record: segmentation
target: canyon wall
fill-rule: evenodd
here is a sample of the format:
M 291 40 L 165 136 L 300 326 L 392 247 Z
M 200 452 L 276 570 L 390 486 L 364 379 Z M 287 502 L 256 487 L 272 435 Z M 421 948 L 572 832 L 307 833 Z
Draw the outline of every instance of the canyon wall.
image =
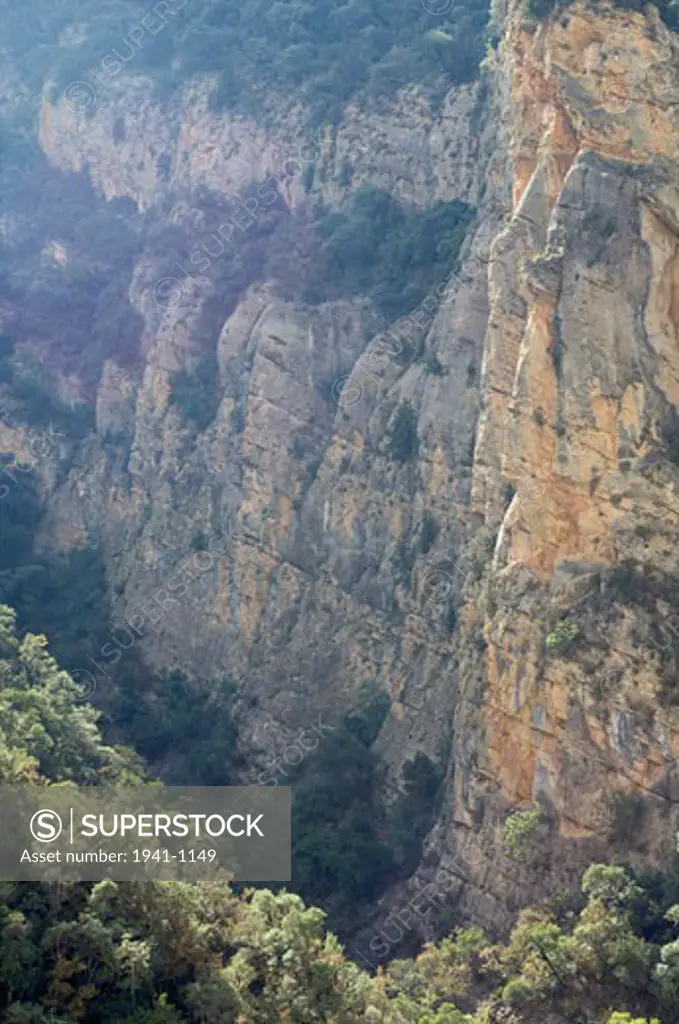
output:
M 677 824 L 676 602 L 677 560 L 673 539 L 677 525 L 676 383 L 679 361 L 676 306 L 679 91 L 675 41 L 652 8 L 645 14 L 575 4 L 536 29 L 517 9 L 510 14 L 498 67 L 505 82 L 513 214 L 493 243 L 489 277 L 489 310 L 469 509 L 491 539 L 492 552 L 467 577 L 461 603 L 455 752 L 450 763 L 447 808 L 430 840 L 432 864 L 442 857 L 459 868 L 461 911 L 491 927 L 506 928 L 520 903 L 568 889 L 591 858 L 621 855 L 638 865 L 670 858 Z M 501 824 L 510 809 L 542 808 L 524 865 L 506 857 Z
M 521 902 L 571 884 L 587 859 L 618 852 L 642 863 L 667 857 L 677 823 L 675 755 L 679 750 L 674 615 L 679 589 L 675 536 L 679 474 L 679 191 L 679 83 L 675 41 L 652 7 L 645 14 L 577 3 L 537 24 L 514 5 L 481 82 L 453 89 L 437 113 L 416 88 L 380 110 L 349 109 L 338 129 L 308 138 L 293 110 L 277 127 L 209 112 L 206 83 L 193 84 L 171 108 L 153 99 L 143 78 L 129 80 L 85 111 L 62 99 L 42 102 L 39 141 L 52 164 L 64 171 L 85 172 L 104 197 L 129 197 L 143 217 L 190 223 L 194 191 L 204 187 L 232 199 L 251 182 L 272 178 L 290 210 L 302 206 L 308 193 L 332 205 L 361 184 L 377 184 L 421 209 L 438 200 L 461 199 L 477 210 L 455 275 L 441 283 L 400 330 L 418 338 L 420 359 L 400 361 L 366 299 L 311 305 L 282 299 L 273 282 L 253 286 L 216 333 L 220 405 L 206 430 L 190 429 L 170 399 L 172 375 L 195 359 L 199 319 L 215 285 L 201 274 L 159 282 L 158 267 L 147 254 L 138 260 L 129 297 L 144 322 L 140 366 L 105 365 L 96 395 L 97 431 L 71 453 L 69 469 L 58 476 L 49 458 L 40 467 L 49 510 L 41 543 L 54 550 L 93 538 L 103 549 L 117 624 L 141 623 L 139 645 L 153 668 L 180 667 L 208 682 L 227 670 L 253 702 L 241 726 L 252 781 L 301 726 L 348 710 L 369 678 L 389 693 L 393 706 L 377 743 L 395 781 L 404 762 L 420 752 L 447 766 L 442 809 L 415 878 L 384 899 L 382 919 L 432 878 L 440 861 L 454 865 L 461 886 L 446 910 L 502 931 Z M 510 809 L 542 807 L 531 860 L 519 867 L 505 857 L 497 829 Z M 404 400 L 417 415 L 418 457 L 402 464 L 389 455 L 389 435 Z M 215 542 L 209 566 L 176 597 L 168 582 L 202 541 Z M 196 239 L 209 238 L 213 226 L 198 218 Z M 3 447 L 27 444 L 5 428 Z M 302 187 L 312 148 L 314 181 Z
M 50 549 L 93 537 L 104 549 L 117 623 L 145 621 L 139 643 L 146 661 L 158 670 L 173 666 L 208 681 L 227 671 L 257 704 L 240 725 L 245 745 L 260 752 L 248 769 L 253 780 L 299 729 L 321 716 L 329 722 L 358 702 L 366 679 L 390 693 L 394 708 L 381 740 L 394 771 L 420 750 L 438 762 L 449 744 L 456 685 L 451 593 L 440 602 L 427 581 L 431 571 L 421 536 L 426 517 L 437 524 L 438 546 L 453 555 L 466 528 L 483 334 L 486 322 L 486 263 L 470 256 L 457 277 L 443 280 L 389 340 L 379 329 L 375 310 L 362 298 L 310 306 L 281 299 L 273 283 L 253 286 L 215 336 L 221 400 L 213 423 L 203 432 L 188 426 L 170 399 L 172 376 L 196 356 L 197 324 L 216 287 L 208 277 L 178 270 L 167 284 L 150 257 L 138 260 L 130 295 L 144 322 L 141 368 L 106 362 L 96 396 L 97 426 L 62 485 L 50 494 L 43 544 Z M 415 88 L 378 112 L 350 110 L 332 136 L 250 121 L 209 112 L 206 83 L 188 88 L 177 110 L 154 105 L 148 85 L 136 80 L 90 110 L 76 110 L 67 98 L 42 104 L 40 142 L 53 164 L 63 171 L 86 172 L 103 196 L 133 199 L 144 216 L 184 222 L 191 217 L 191 197 L 201 185 L 232 200 L 252 181 L 270 181 L 292 210 L 305 201 L 302 173 L 312 158 L 317 172 L 311 192 L 331 205 L 342 197 L 341 166 L 352 161 L 352 189 L 371 183 L 420 208 L 457 198 L 477 206 L 494 150 L 495 127 L 477 117 L 484 102 L 480 83 L 454 89 L 436 114 Z M 167 583 L 192 554 L 191 540 L 218 538 L 220 556 L 179 599 L 167 595 Z M 416 411 L 419 448 L 417 461 L 400 464 L 387 451 L 394 416 L 404 400 Z M 399 361 L 400 338 L 426 347 L 419 362 Z M 217 224 L 201 221 L 194 240 L 215 250 Z M 500 215 L 493 225 L 478 217 L 479 242 L 486 252 Z M 436 356 L 437 374 L 428 373 L 426 359 Z

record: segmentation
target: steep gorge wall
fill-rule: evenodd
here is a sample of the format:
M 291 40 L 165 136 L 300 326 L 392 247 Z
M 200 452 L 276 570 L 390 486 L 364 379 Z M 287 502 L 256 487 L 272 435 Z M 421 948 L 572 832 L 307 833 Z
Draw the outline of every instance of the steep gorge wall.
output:
M 161 589 L 165 607 L 145 624 L 139 646 L 153 668 L 179 667 L 208 682 L 227 671 L 256 703 L 240 726 L 244 745 L 260 752 L 247 766 L 253 779 L 298 730 L 319 717 L 330 722 L 356 702 L 364 680 L 373 680 L 391 695 L 393 711 L 380 737 L 384 756 L 396 775 L 404 761 L 421 751 L 438 762 L 449 743 L 456 683 L 450 611 L 454 595 L 431 601 L 429 558 L 421 537 L 426 516 L 435 518 L 438 548 L 454 555 L 466 522 L 481 350 L 487 315 L 485 267 L 474 258 L 456 281 L 442 281 L 402 332 L 426 342 L 426 355 L 439 359 L 440 373 L 429 373 L 425 361 L 398 360 L 399 349 L 379 334 L 375 312 L 362 298 L 313 306 L 283 300 L 272 283 L 253 286 L 216 336 L 219 407 L 210 428 L 196 432 L 170 401 L 172 376 L 196 357 L 201 314 L 218 286 L 205 275 L 166 302 L 157 290 L 159 268 L 150 257 L 137 263 L 130 299 L 144 319 L 143 367 L 132 370 L 107 362 L 97 394 L 97 436 L 86 443 L 62 487 L 50 494 L 44 543 L 49 546 L 90 536 L 103 545 L 117 622 L 131 621 Z M 202 186 L 234 199 L 249 182 L 276 178 L 286 204 L 294 209 L 305 201 L 301 174 L 310 156 L 317 157 L 313 193 L 332 205 L 348 190 L 340 171 L 350 161 L 353 188 L 374 183 L 419 208 L 456 198 L 477 206 L 496 132 L 478 119 L 484 99 L 480 84 L 453 89 L 436 115 L 418 90 L 407 91 L 395 105 L 374 112 L 351 110 L 332 138 L 317 139 L 295 129 L 294 116 L 283 129 L 210 114 L 202 85 L 188 90 L 178 110 L 156 108 L 142 84 L 134 83 L 91 111 L 74 111 L 68 102 L 43 104 L 39 138 L 50 159 L 64 171 L 86 171 L 103 195 L 132 198 L 145 216 L 192 221 L 192 195 Z M 180 600 L 167 599 L 167 581 L 191 553 L 191 539 L 220 537 L 225 553 Z M 417 462 L 400 464 L 388 454 L 396 409 L 407 400 L 416 412 L 420 447 Z M 201 220 L 194 231 L 198 246 L 218 226 Z M 497 186 L 484 187 L 488 204 L 505 182 L 500 171 Z M 495 229 L 479 217 L 485 247 Z
M 460 685 L 447 808 L 431 840 L 431 861 L 443 858 L 459 865 L 461 911 L 494 928 L 506 927 L 516 906 L 571 886 L 588 859 L 618 854 L 640 864 L 669 858 L 677 825 L 677 670 L 674 619 L 677 597 L 677 469 L 675 433 L 679 361 L 677 307 L 679 83 L 676 42 L 651 8 L 646 15 L 576 3 L 537 29 L 513 10 L 504 39 L 501 71 L 507 82 L 513 217 L 495 240 L 489 274 L 489 320 L 485 342 L 482 403 L 474 460 L 470 507 L 494 542 L 492 553 L 464 590 L 459 641 Z M 543 807 L 531 854 L 523 868 L 505 857 L 498 828 L 509 809 Z
M 459 278 L 440 290 L 420 320 L 426 357 L 436 355 L 444 373 L 429 373 L 425 359 L 403 366 L 380 341 L 368 303 L 356 300 L 309 306 L 282 300 L 271 283 L 253 287 L 218 332 L 219 410 L 207 431 L 190 429 L 169 400 L 172 375 L 195 356 L 195 335 L 211 283 L 164 305 L 153 300 L 159 270 L 150 258 L 138 261 L 130 298 L 144 319 L 143 364 L 134 371 L 107 363 L 97 395 L 97 434 L 81 446 L 64 481 L 45 473 L 49 501 L 45 544 L 67 546 L 90 535 L 103 545 L 117 622 L 137 616 L 189 554 L 195 534 L 226 539 L 225 552 L 179 601 L 168 600 L 138 642 L 153 667 L 178 666 L 209 681 L 227 669 L 255 701 L 242 727 L 246 744 L 272 755 L 319 713 L 331 720 L 352 705 L 363 679 L 372 678 L 390 693 L 393 708 L 377 743 L 394 774 L 418 751 L 448 762 L 443 808 L 416 878 L 384 901 L 383 916 L 429 879 L 439 861 L 461 865 L 457 912 L 502 929 L 522 901 L 572 882 L 584 860 L 616 850 L 641 860 L 666 856 L 676 820 L 675 641 L 667 626 L 679 595 L 674 537 L 677 482 L 675 416 L 679 402 L 677 213 L 679 88 L 675 44 L 652 10 L 645 15 L 577 4 L 537 26 L 512 9 L 492 74 L 495 86 L 484 100 L 477 85 L 453 90 L 436 116 L 415 90 L 386 112 L 349 112 L 334 138 L 324 138 L 314 192 L 332 203 L 356 185 L 372 182 L 423 208 L 436 199 L 463 199 L 478 208 Z M 204 185 L 230 198 L 248 183 L 272 175 L 304 145 L 291 114 L 290 133 L 210 114 L 198 85 L 173 112 L 153 104 L 140 80 L 86 113 L 45 103 L 39 136 L 47 155 L 61 169 L 86 171 L 103 195 L 132 197 L 144 215 L 191 220 L 191 191 Z M 509 810 L 539 802 L 545 809 L 539 861 L 520 870 L 503 857 L 494 830 Z M 398 403 L 407 398 L 417 414 L 418 462 L 394 463 L 388 441 Z M 615 792 L 643 796 L 632 834 L 615 838 Z M 300 175 L 285 176 L 284 201 L 293 208 L 304 201 Z M 421 542 L 427 513 L 439 526 L 433 544 Z M 339 172 L 346 160 L 354 167 L 350 187 Z

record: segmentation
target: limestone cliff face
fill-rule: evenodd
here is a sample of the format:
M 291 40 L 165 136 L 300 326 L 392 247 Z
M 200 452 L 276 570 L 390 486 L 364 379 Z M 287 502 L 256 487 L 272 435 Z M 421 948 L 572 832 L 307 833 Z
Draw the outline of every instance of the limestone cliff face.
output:
M 166 103 L 155 100 L 151 81 L 144 78 L 112 79 L 107 88 L 72 97 L 68 90 L 54 101 L 45 100 L 40 111 L 39 135 L 42 146 L 57 168 L 69 171 L 88 170 L 94 185 L 107 197 L 131 197 L 143 211 L 152 208 L 177 191 L 204 187 L 234 199 L 243 187 L 281 171 L 288 165 L 293 172 L 284 197 L 292 207 L 304 196 L 300 172 L 307 162 L 316 165 L 312 188 L 331 203 L 366 183 L 386 188 L 402 200 L 422 207 L 437 199 L 473 196 L 479 184 L 478 129 L 474 116 L 479 104 L 478 84 L 462 85 L 450 92 L 435 116 L 424 93 L 417 86 L 403 91 L 395 102 L 379 110 L 350 106 L 336 130 L 304 128 L 300 110 L 281 107 L 274 122 L 263 124 L 250 118 L 212 112 L 209 101 L 214 84 L 209 78 L 188 84 L 178 102 Z
M 159 295 L 157 266 L 147 253 L 137 264 L 130 297 L 144 321 L 142 366 L 132 370 L 107 362 L 97 393 L 97 433 L 82 448 L 64 484 L 49 499 L 44 544 L 71 536 L 74 524 L 103 545 L 118 624 L 145 618 L 140 646 L 148 663 L 159 669 L 175 665 L 208 682 L 227 671 L 257 703 L 240 728 L 250 758 L 249 777 L 255 779 L 302 725 L 335 719 L 353 705 L 364 680 L 373 680 L 392 697 L 393 710 L 379 742 L 396 776 L 403 762 L 420 751 L 438 762 L 449 743 L 456 687 L 452 609 L 456 594 L 432 592 L 429 546 L 422 537 L 426 517 L 438 526 L 437 550 L 454 555 L 465 527 L 483 336 L 487 319 L 485 266 L 470 258 L 457 279 L 441 282 L 401 333 L 440 361 L 440 372 L 399 358 L 401 345 L 380 335 L 375 310 L 363 299 L 308 306 L 281 299 L 273 283 L 252 287 L 219 331 L 217 344 L 219 406 L 213 423 L 202 432 L 187 424 L 170 400 L 172 374 L 196 362 L 200 318 L 217 287 L 204 277 Z M 351 110 L 332 137 L 311 138 L 295 129 L 294 113 L 278 128 L 209 113 L 204 84 L 188 89 L 179 108 L 166 111 L 154 104 L 142 82 L 133 82 L 86 113 L 65 101 L 42 105 L 40 140 L 52 163 L 64 170 L 85 170 L 106 197 L 130 197 L 145 215 L 192 221 L 191 196 L 201 185 L 232 199 L 252 181 L 276 178 L 289 208 L 302 202 L 301 170 L 313 158 L 317 172 L 310 188 L 331 204 L 362 183 L 383 186 L 416 207 L 456 198 L 476 206 L 494 146 L 494 126 L 478 118 L 483 101 L 480 84 L 453 89 L 436 115 L 415 89 L 381 111 Z M 196 538 L 218 539 L 222 554 L 180 600 L 167 599 L 167 584 L 189 556 Z M 396 463 L 388 451 L 394 414 L 404 399 L 416 410 L 420 455 L 415 463 Z M 478 219 L 484 252 L 499 220 Z M 166 604 L 150 621 L 145 610 L 160 591 Z M 339 172 L 351 163 L 351 185 Z M 486 185 L 487 203 L 497 189 Z
M 479 85 L 454 89 L 436 116 L 415 90 L 385 111 L 350 111 L 335 133 L 315 141 L 313 191 L 331 204 L 361 183 L 382 185 L 416 206 L 458 197 L 478 208 L 457 278 L 442 285 L 409 324 L 442 371 L 425 358 L 405 366 L 379 333 L 368 301 L 354 300 L 307 306 L 282 299 L 273 282 L 252 287 L 218 331 L 219 404 L 214 421 L 203 432 L 189 428 L 169 399 L 172 374 L 196 361 L 200 317 L 215 285 L 182 289 L 181 301 L 157 301 L 158 268 L 148 254 L 138 261 L 130 297 L 144 321 L 143 361 L 135 370 L 107 362 L 97 391 L 97 433 L 80 446 L 64 479 L 45 478 L 50 500 L 44 543 L 70 545 L 79 536 L 95 537 L 104 549 L 117 622 L 145 619 L 140 644 L 151 665 L 181 667 L 208 682 L 227 669 L 254 700 L 242 734 L 250 749 L 274 754 L 301 724 L 348 709 L 366 677 L 388 690 L 394 705 L 377 743 L 394 775 L 418 750 L 449 765 L 442 811 L 413 888 L 443 856 L 460 867 L 459 904 L 448 909 L 501 929 L 541 880 L 549 891 L 571 881 L 584 859 L 619 848 L 639 859 L 663 856 L 676 826 L 676 654 L 672 615 L 679 595 L 679 563 L 673 542 L 679 483 L 679 83 L 675 42 L 656 16 L 575 4 L 537 27 L 512 8 L 485 98 Z M 143 213 L 191 220 L 191 192 L 202 185 L 226 197 L 298 160 L 282 186 L 287 206 L 301 205 L 305 138 L 293 113 L 277 128 L 210 113 L 205 83 L 188 89 L 178 107 L 166 111 L 141 80 L 118 87 L 86 114 L 63 102 L 43 104 L 39 136 L 50 161 L 65 170 L 85 170 L 104 196 L 129 196 Z M 539 802 L 545 809 L 539 860 L 519 871 L 503 857 L 494 831 L 509 809 Z M 219 540 L 221 553 L 177 601 L 168 596 L 168 582 L 200 538 Z M 387 444 L 398 405 L 407 398 L 417 414 L 418 461 L 395 463 Z M 614 794 L 641 795 L 632 829 L 623 834 Z M 140 612 L 162 591 L 162 615 Z M 255 780 L 263 766 L 258 754 L 248 768 Z M 385 912 L 405 897 L 401 889 L 385 902 Z
M 460 862 L 474 883 L 461 890 L 464 907 L 497 928 L 508 922 L 507 908 L 534 894 L 539 882 L 551 893 L 573 881 L 586 858 L 618 851 L 633 859 L 668 857 L 677 820 L 677 681 L 673 623 L 678 563 L 674 545 L 679 477 L 675 445 L 679 363 L 677 299 L 679 84 L 675 41 L 656 16 L 575 4 L 536 29 L 515 10 L 510 16 L 500 59 L 510 127 L 508 158 L 514 213 L 493 244 L 489 278 L 489 314 L 470 506 L 481 520 L 494 549 L 467 582 L 461 609 L 460 682 L 448 808 L 432 841 L 432 850 L 463 851 Z M 539 803 L 545 818 L 535 837 L 537 862 L 521 871 L 504 857 L 494 827 L 510 808 L 527 808 Z

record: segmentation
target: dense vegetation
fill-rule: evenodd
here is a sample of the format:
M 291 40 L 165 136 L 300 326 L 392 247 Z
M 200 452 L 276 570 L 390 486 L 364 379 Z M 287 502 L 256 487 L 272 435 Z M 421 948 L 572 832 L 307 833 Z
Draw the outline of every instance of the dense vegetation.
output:
M 615 1005 L 669 1024 L 679 1011 L 679 933 L 671 906 L 679 900 L 679 861 L 666 874 L 633 880 L 620 868 L 592 868 L 583 881 L 583 898 L 524 911 L 507 946 L 497 946 L 478 931 L 463 932 L 429 948 L 415 961 L 396 961 L 374 979 L 346 960 L 335 939 L 324 931 L 324 912 L 306 909 L 298 896 L 170 884 L 158 887 L 125 885 L 71 886 L 57 892 L 48 885 L 5 885 L 0 916 L 0 997 L 6 1022 L 40 1024 L 49 1020 L 146 1024 L 212 1021 L 355 1021 L 377 1019 L 434 1024 L 542 1023 L 545 1004 L 572 1022 L 604 1022 Z M 356 923 L 388 883 L 411 872 L 436 813 L 441 781 L 437 768 L 422 755 L 405 766 L 402 791 L 386 806 L 381 799 L 381 769 L 372 747 L 388 705 L 378 693 L 337 726 L 287 780 L 294 785 L 294 886 L 309 902 L 322 902 L 341 931 Z M 39 637 L 15 638 L 13 613 L 5 607 L 0 615 L 0 770 L 3 780 L 135 781 L 149 770 L 133 751 L 101 736 L 95 711 L 66 672 L 59 669 Z M 234 781 L 240 768 L 232 687 L 226 679 L 207 702 L 199 686 L 175 673 L 155 681 L 129 651 L 115 683 L 117 729 L 168 782 L 219 784 Z M 105 589 L 97 551 L 83 549 L 62 562 L 39 559 L 33 547 L 42 512 L 30 472 L 0 500 L 0 597 L 17 599 L 23 623 L 48 622 L 69 664 L 82 664 L 82 652 L 110 628 L 100 602 Z M 534 814 L 527 812 L 507 824 L 505 848 L 508 857 L 526 859 Z
M 30 18 L 23 17 L 18 8 L 9 8 L 4 24 L 4 44 L 25 80 L 36 89 L 50 76 L 62 89 L 72 81 L 95 80 L 87 69 L 105 82 L 124 70 L 150 73 L 163 89 L 171 89 L 191 75 L 209 73 L 218 76 L 217 102 L 240 112 L 259 114 L 283 103 L 302 102 L 316 119 L 333 119 L 359 90 L 379 97 L 411 82 L 423 82 L 438 88 L 473 78 L 483 55 L 487 4 L 482 0 L 466 0 L 453 4 L 431 4 L 429 13 L 424 4 L 401 0 L 356 0 L 341 5 L 324 0 L 313 3 L 272 0 L 250 0 L 236 5 L 225 0 L 203 0 L 200 4 L 171 0 L 164 19 L 136 0 L 106 0 L 96 4 L 89 0 L 32 0 Z
M 393 871 L 392 853 L 384 839 L 386 819 L 380 791 L 381 771 L 377 757 L 371 748 L 388 709 L 388 701 L 372 709 L 372 714 L 349 715 L 324 741 L 291 778 L 294 788 L 293 884 L 305 899 L 326 906 L 336 924 L 347 929 L 358 912 L 384 889 Z
M 370 185 L 354 192 L 343 207 L 336 211 L 316 210 L 316 228 L 320 241 L 319 251 L 310 269 L 311 277 L 304 296 L 311 301 L 342 295 L 368 295 L 388 322 L 412 312 L 434 286 L 440 283 L 450 273 L 474 211 L 461 201 L 438 202 L 425 211 L 410 210 L 402 205 L 388 191 Z
M 261 890 L 237 894 L 227 885 L 211 883 L 2 884 L 0 911 L 0 1012 L 6 1024 L 208 1024 L 218 1021 L 246 1024 L 383 1021 L 398 1024 L 540 1024 L 549 1019 L 592 1024 L 673 1024 L 679 1010 L 679 860 L 676 856 L 666 873 L 635 879 L 620 866 L 593 865 L 584 873 L 581 899 L 523 911 L 507 944 L 494 944 L 478 928 L 459 932 L 426 949 L 413 960 L 397 960 L 373 977 L 346 959 L 336 939 L 325 931 L 323 911 L 305 907 L 298 896 Z M 16 637 L 13 612 L 3 605 L 0 609 L 0 781 L 127 783 L 143 780 L 144 771 L 132 750 L 107 746 L 98 729 L 96 712 L 84 701 L 79 688 L 48 653 L 43 636 Z M 371 727 L 369 715 L 353 725 L 357 735 Z
M 409 462 L 416 459 L 419 448 L 419 440 L 417 432 L 417 417 L 415 411 L 409 403 L 405 402 L 399 405 L 394 417 L 390 439 L 390 451 L 392 458 L 399 462 Z
M 388 805 L 383 802 L 381 769 L 373 745 L 388 705 L 380 695 L 340 723 L 288 780 L 294 784 L 294 887 L 300 895 L 169 884 L 158 887 L 104 883 L 94 886 L 4 885 L 0 910 L 0 1019 L 12 1024 L 127 1022 L 131 1024 L 201 1024 L 217 1020 L 238 1022 L 385 1021 L 431 1024 L 544 1024 L 545 1009 L 574 1024 L 674 1023 L 679 1013 L 679 891 L 679 858 L 664 873 L 635 878 L 619 866 L 594 866 L 584 875 L 582 897 L 565 896 L 523 911 L 507 945 L 499 945 L 475 929 L 459 932 L 410 960 L 394 961 L 374 978 L 348 961 L 324 925 L 325 915 L 342 932 L 356 925 L 387 885 L 411 872 L 436 813 L 442 779 L 435 765 L 421 755 L 405 766 L 402 789 Z M 152 770 L 169 782 L 219 784 L 236 781 L 240 767 L 234 689 L 227 679 L 209 691 L 176 673 L 155 680 L 130 650 L 113 676 L 116 735 L 105 739 L 98 730 L 97 715 L 68 674 L 60 669 L 39 637 L 16 638 L 12 611 L 0 611 L 0 771 L 2 780 L 136 781 Z M 61 560 L 36 555 L 34 539 L 43 515 L 32 472 L 14 465 L 10 454 L 3 458 L 11 483 L 0 502 L 0 600 L 17 602 L 22 630 L 48 627 L 67 666 L 78 668 L 87 650 L 94 656 L 110 631 L 103 566 L 95 549 L 84 548 Z M 507 858 L 529 859 L 534 812 L 523 812 L 508 821 L 504 845 Z M 628 570 L 611 582 L 622 597 L 630 590 Z M 324 910 L 306 909 L 302 901 L 323 903 Z
M 351 932 L 370 905 L 392 883 L 409 875 L 417 866 L 424 837 L 434 821 L 441 780 L 440 772 L 423 753 L 404 765 L 402 787 L 387 809 L 383 797 L 383 769 L 372 746 L 390 706 L 385 694 L 377 692 L 365 707 L 348 714 L 288 781 L 293 785 L 293 888 L 308 902 L 321 904 L 334 928 L 343 934 Z

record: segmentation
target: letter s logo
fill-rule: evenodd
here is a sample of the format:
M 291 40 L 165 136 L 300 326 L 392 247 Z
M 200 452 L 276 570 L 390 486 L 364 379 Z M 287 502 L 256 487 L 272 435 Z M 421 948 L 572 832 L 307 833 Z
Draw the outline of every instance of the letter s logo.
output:
M 48 809 L 43 809 L 36 812 L 32 817 L 29 825 L 31 833 L 36 840 L 40 842 L 52 842 L 60 835 L 63 827 L 60 816 L 55 811 Z

